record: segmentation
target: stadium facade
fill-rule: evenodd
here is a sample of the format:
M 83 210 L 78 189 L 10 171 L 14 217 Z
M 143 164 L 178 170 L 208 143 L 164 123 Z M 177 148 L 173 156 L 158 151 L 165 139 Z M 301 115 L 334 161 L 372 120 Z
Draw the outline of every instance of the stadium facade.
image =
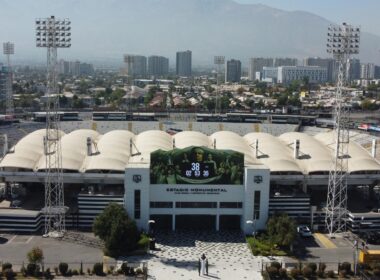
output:
M 173 135 L 157 130 L 146 131 L 136 135 L 126 130 L 114 130 L 103 135 L 93 130 L 81 129 L 66 134 L 62 132 L 62 165 L 64 170 L 65 198 L 70 209 L 67 218 L 68 227 L 90 227 L 95 216 L 111 201 L 123 204 L 131 217 L 135 219 L 140 228 L 147 229 L 149 220 L 155 220 L 156 227 L 172 230 L 185 228 L 224 229 L 241 229 L 247 232 L 264 228 L 268 216 L 278 212 L 285 212 L 303 223 L 323 225 L 323 212 L 313 200 L 321 192 L 326 191 L 333 150 L 333 132 L 323 133 L 313 136 L 297 132 L 288 132 L 276 137 L 266 133 L 249 133 L 244 136 L 228 131 L 221 131 L 208 135 L 193 131 L 184 131 Z M 37 130 L 22 138 L 0 161 L 0 175 L 8 186 L 23 186 L 28 194 L 22 199 L 26 207 L 0 209 L 0 230 L 38 230 L 42 223 L 40 208 L 43 204 L 43 185 L 46 166 L 43 141 L 45 130 Z M 361 185 L 377 186 L 380 174 L 380 163 L 369 153 L 355 142 L 349 144 L 348 167 L 348 185 L 353 187 Z M 376 217 L 379 221 L 372 219 L 375 227 L 380 227 L 380 217 Z M 358 226 L 353 215 L 351 226 L 353 230 Z

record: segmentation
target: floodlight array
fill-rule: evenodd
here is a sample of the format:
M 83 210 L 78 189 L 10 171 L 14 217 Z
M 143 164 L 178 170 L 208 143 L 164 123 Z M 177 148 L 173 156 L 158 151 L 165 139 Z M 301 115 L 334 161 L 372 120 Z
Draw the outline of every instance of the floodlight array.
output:
M 4 44 L 3 42 L 3 54 L 7 55 L 11 55 L 14 54 L 14 43 L 9 42 L 5 42 Z
M 214 64 L 224 64 L 225 62 L 225 57 L 223 56 L 214 56 Z
M 327 42 L 326 46 L 327 48 L 327 52 L 336 55 L 349 54 L 347 55 L 355 54 L 359 54 L 360 36 L 360 28 L 344 23 L 341 25 L 330 25 L 328 28 L 327 38 Z
M 51 18 L 38 19 L 35 21 L 36 27 L 36 47 L 59 48 L 69 48 L 71 45 L 71 22 L 67 19 L 57 19 L 53 16 L 49 17 Z

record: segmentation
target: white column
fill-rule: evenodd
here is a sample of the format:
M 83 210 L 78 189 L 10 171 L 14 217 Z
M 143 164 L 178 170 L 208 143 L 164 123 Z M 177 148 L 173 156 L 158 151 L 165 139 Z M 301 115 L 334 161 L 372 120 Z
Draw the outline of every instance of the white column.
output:
M 176 221 L 175 214 L 173 214 L 172 217 L 172 231 L 175 231 L 176 227 Z

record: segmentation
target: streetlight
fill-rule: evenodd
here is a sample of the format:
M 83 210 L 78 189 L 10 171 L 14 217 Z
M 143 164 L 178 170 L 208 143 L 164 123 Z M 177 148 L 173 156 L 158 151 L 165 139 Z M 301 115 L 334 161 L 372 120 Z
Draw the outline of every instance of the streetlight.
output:
M 254 221 L 250 220 L 248 220 L 247 219 L 246 224 L 251 225 L 252 225 L 253 229 L 253 233 L 252 234 L 255 239 L 256 233 L 256 219 L 252 220 Z

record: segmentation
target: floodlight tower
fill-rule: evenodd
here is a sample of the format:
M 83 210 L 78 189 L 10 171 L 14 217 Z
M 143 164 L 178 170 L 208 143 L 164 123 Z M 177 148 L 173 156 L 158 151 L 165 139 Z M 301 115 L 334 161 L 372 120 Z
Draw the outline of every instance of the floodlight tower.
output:
M 215 99 L 215 114 L 219 114 L 221 113 L 220 94 L 219 87 L 221 70 L 221 66 L 224 65 L 225 61 L 225 57 L 223 56 L 214 56 L 214 64 L 217 65 L 217 87 Z
M 328 26 L 327 52 L 332 54 L 339 64 L 338 73 L 338 78 L 336 87 L 334 115 L 335 119 L 334 134 L 334 145 L 333 166 L 329 173 L 329 178 L 327 200 L 325 223 L 330 236 L 346 230 L 347 204 L 347 178 L 348 162 L 347 158 L 348 154 L 349 134 L 349 108 L 346 103 L 346 97 L 344 93 L 344 87 L 347 81 L 347 78 L 350 56 L 359 53 L 360 33 L 360 28 L 344 23 L 341 25 L 332 25 Z
M 42 209 L 45 216 L 45 237 L 63 237 L 65 230 L 65 216 L 67 209 L 64 205 L 64 192 L 62 172 L 62 158 L 60 126 L 60 121 L 58 112 L 59 108 L 59 97 L 57 83 L 57 48 L 69 48 L 71 45 L 71 22 L 67 19 L 56 19 L 53 15 L 50 18 L 36 19 L 36 46 L 39 47 L 47 48 L 47 89 L 46 94 L 47 98 L 46 107 L 46 134 L 44 137 L 44 149 L 46 160 L 45 193 L 45 207 Z
M 13 93 L 12 86 L 13 76 L 10 58 L 10 56 L 14 54 L 14 43 L 9 42 L 5 42 L 4 44 L 3 42 L 3 52 L 7 57 L 7 67 L 8 75 L 6 83 L 6 106 L 5 111 L 7 115 L 12 115 L 14 114 Z

